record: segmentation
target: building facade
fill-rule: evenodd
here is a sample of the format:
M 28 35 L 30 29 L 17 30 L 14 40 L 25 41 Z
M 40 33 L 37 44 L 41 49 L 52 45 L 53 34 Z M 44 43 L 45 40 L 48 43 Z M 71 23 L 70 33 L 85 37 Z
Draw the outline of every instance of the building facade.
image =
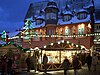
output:
M 43 3 L 37 6 L 37 4 L 35 7 L 35 4 L 31 3 L 27 13 L 25 17 L 25 24 L 22 31 L 20 33 L 21 37 L 20 37 L 22 42 L 21 45 L 26 48 L 32 48 L 39 47 L 39 48 L 43 47 L 48 44 L 57 42 L 61 40 L 65 40 L 74 43 L 72 44 L 80 45 L 84 46 L 84 48 L 89 50 L 93 45 L 94 44 L 93 40 L 93 36 L 88 35 L 92 33 L 93 33 L 94 25 L 93 20 L 94 22 L 93 11 L 93 5 L 91 0 L 81 0 L 83 1 L 78 0 L 72 1 L 74 0 L 68 0 L 60 2 L 61 1 L 57 1 L 51 0 L 53 1 L 45 1 L 43 5 Z M 18 40 L 17 38 L 16 40 Z

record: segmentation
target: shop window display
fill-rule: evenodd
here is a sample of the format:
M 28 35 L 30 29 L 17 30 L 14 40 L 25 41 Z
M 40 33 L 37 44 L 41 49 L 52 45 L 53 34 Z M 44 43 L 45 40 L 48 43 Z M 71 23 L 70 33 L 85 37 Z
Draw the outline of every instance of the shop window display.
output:
M 43 55 L 46 54 L 48 58 L 48 64 L 53 64 L 51 63 L 56 64 L 61 64 L 66 56 L 67 56 L 71 64 L 72 62 L 72 56 L 80 52 L 80 51 L 75 52 L 77 51 L 42 51 L 43 53 L 42 54 L 42 58 L 40 56 L 39 61 L 40 64 L 44 61 L 41 59 L 43 59 Z

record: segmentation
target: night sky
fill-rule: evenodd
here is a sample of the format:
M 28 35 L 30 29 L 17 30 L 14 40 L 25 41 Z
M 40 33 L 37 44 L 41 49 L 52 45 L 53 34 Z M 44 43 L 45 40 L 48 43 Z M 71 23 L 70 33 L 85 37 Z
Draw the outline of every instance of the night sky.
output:
M 16 29 L 22 28 L 24 24 L 23 20 L 24 22 L 24 18 L 26 14 L 29 7 L 30 3 L 40 1 L 44 1 L 42 0 L 0 0 L 0 32 L 3 32 L 1 31 L 6 30 L 8 32 L 12 32 L 16 31 Z M 100 1 L 99 3 L 100 0 L 94 0 L 95 2 L 95 6 L 96 8 L 100 8 Z

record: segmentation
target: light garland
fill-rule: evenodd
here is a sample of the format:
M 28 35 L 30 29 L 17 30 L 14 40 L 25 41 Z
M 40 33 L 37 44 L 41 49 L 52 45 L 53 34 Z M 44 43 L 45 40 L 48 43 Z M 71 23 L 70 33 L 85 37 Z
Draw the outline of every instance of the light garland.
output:
M 68 38 L 79 37 L 92 36 L 100 36 L 100 33 L 95 33 L 93 34 L 86 34 L 78 35 L 80 34 L 72 35 L 51 35 L 39 34 L 28 34 L 24 36 L 26 36 L 30 35 L 31 36 L 44 37 L 67 37 Z M 9 39 L 12 39 L 19 38 L 19 36 L 15 36 L 11 38 L 7 38 Z M 25 35 L 21 35 L 21 38 L 25 37 L 23 36 Z

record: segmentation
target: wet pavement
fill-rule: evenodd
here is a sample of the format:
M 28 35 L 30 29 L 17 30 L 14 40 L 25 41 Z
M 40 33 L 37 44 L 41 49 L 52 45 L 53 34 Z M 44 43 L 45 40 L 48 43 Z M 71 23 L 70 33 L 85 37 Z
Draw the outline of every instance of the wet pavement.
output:
M 88 71 L 87 65 L 83 66 L 82 69 L 77 70 L 77 75 L 100 75 L 100 62 L 97 66 L 97 70 L 95 71 L 93 70 L 93 66 L 91 67 L 91 71 Z M 52 71 L 46 72 L 49 74 L 45 74 L 42 72 L 40 72 L 34 73 L 34 71 L 32 70 L 29 72 L 24 71 L 17 74 L 15 75 L 64 75 L 63 72 L 63 70 L 57 71 Z M 68 70 L 67 75 L 74 75 L 74 73 L 73 68 L 72 70 Z

